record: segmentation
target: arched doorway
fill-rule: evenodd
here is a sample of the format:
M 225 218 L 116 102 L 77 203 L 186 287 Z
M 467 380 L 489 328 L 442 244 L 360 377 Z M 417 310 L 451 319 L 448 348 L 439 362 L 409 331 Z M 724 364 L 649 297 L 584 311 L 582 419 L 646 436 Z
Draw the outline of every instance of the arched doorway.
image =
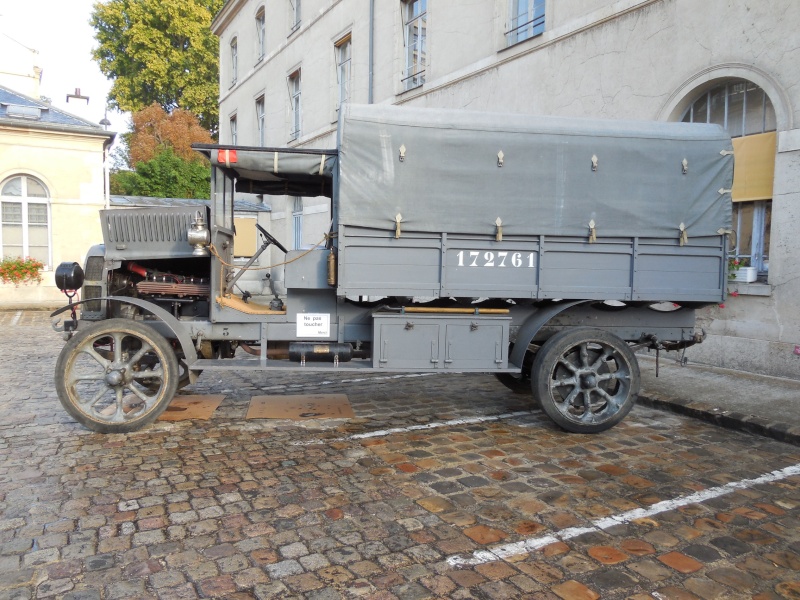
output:
M 760 86 L 744 79 L 728 79 L 698 94 L 685 110 L 681 119 L 685 122 L 715 123 L 725 127 L 733 139 L 735 156 L 735 179 L 732 193 L 733 207 L 733 227 L 736 233 L 735 245 L 730 255 L 743 264 L 756 267 L 760 274 L 767 274 L 769 267 L 769 254 L 772 205 L 772 187 L 776 146 L 776 117 L 774 107 L 767 93 Z

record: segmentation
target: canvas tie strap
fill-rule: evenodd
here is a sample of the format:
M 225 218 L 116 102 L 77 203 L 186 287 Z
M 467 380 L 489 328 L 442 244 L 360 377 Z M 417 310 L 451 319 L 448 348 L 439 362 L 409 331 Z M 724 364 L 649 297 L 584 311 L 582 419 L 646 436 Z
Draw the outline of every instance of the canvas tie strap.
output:
M 595 243 L 597 238 L 596 237 L 596 224 L 594 220 L 593 219 L 588 223 L 589 231 L 589 236 L 588 243 Z
M 402 216 L 399 212 L 395 217 L 395 239 L 399 239 L 401 235 L 401 228 Z
M 688 244 L 688 236 L 687 229 L 684 223 L 679 224 L 680 238 L 680 246 L 684 246 L 684 245 Z
M 496 228 L 496 241 L 498 242 L 502 241 L 503 237 L 503 230 L 502 221 L 500 217 L 498 217 L 495 222 Z

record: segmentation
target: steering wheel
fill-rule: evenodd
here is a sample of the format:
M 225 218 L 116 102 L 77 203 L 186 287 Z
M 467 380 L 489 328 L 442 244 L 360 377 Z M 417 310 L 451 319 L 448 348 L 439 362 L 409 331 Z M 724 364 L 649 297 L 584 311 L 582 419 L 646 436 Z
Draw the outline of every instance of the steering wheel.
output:
M 286 254 L 288 251 L 277 239 L 268 232 L 260 225 L 256 222 L 256 227 L 262 234 L 266 239 L 268 241 L 273 244 L 283 252 Z

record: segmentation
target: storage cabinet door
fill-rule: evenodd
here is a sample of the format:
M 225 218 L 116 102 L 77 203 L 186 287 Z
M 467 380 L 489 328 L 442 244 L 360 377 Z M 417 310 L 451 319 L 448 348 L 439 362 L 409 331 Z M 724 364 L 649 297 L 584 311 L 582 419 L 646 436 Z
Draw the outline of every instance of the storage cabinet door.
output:
M 409 321 L 405 323 L 381 323 L 380 331 L 379 367 L 397 369 L 428 369 L 440 367 L 439 352 L 439 343 L 440 325 L 432 323 L 422 323 Z
M 493 370 L 507 367 L 507 350 L 508 342 L 505 338 L 503 325 L 494 323 L 489 324 L 474 322 L 469 323 L 447 324 L 446 330 L 444 367 L 455 370 L 462 369 L 470 369 Z

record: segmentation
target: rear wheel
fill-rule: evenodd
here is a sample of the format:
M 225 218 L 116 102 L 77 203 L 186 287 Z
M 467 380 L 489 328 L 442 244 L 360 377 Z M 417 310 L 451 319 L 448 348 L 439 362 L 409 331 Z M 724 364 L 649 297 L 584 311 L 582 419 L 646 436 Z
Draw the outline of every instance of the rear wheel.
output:
M 539 347 L 535 344 L 531 343 L 525 353 L 520 374 L 506 373 L 495 373 L 495 377 L 507 388 L 516 394 L 530 394 L 531 388 L 531 383 L 530 378 L 533 360 Z M 511 343 L 509 346 L 509 357 L 513 349 L 515 344 Z
M 532 383 L 533 391 L 545 413 L 558 425 L 568 431 L 578 433 L 596 433 L 609 429 L 621 421 L 634 406 L 640 385 L 639 367 L 635 356 L 625 341 L 603 330 L 591 328 L 578 328 L 560 332 L 548 339 L 536 354 L 532 371 Z
M 156 420 L 172 399 L 177 388 L 180 373 L 175 352 L 165 338 L 147 325 L 127 319 L 110 319 L 81 330 L 72 337 L 62 350 L 56 365 L 55 382 L 60 401 L 69 414 L 87 428 L 103 433 L 113 433 L 134 431 Z

